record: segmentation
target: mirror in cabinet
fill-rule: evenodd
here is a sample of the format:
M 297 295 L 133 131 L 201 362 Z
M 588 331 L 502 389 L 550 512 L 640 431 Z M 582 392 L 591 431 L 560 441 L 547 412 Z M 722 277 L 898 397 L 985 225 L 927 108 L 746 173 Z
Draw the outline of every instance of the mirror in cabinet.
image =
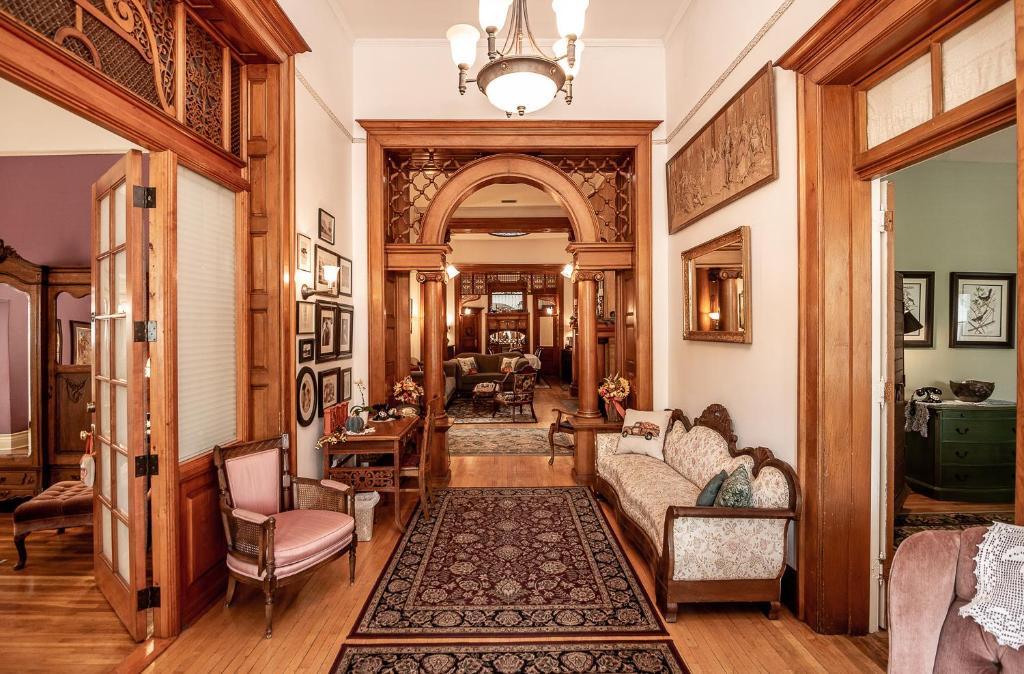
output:
M 688 340 L 746 343 L 752 342 L 750 263 L 750 240 L 749 227 L 743 226 L 682 253 L 684 309 L 684 338 Z
M 0 241 L 0 500 L 34 496 L 41 484 L 40 419 L 41 379 L 40 374 L 41 354 L 40 341 L 42 268 L 21 258 L 14 249 Z
M 62 267 L 47 269 L 47 315 L 49 338 L 47 362 L 47 432 L 45 445 L 47 449 L 47 484 L 80 478 L 79 462 L 85 449 L 85 442 L 81 432 L 91 430 L 91 416 L 88 409 L 93 397 L 90 384 L 92 351 L 90 270 L 86 267 Z

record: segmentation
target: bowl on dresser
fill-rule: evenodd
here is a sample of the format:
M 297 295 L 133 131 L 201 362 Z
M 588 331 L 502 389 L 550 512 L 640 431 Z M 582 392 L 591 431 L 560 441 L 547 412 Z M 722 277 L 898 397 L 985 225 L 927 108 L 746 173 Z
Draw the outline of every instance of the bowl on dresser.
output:
M 990 397 L 994 390 L 995 383 L 977 380 L 949 381 L 949 383 L 952 393 L 959 401 L 976 403 L 982 402 Z

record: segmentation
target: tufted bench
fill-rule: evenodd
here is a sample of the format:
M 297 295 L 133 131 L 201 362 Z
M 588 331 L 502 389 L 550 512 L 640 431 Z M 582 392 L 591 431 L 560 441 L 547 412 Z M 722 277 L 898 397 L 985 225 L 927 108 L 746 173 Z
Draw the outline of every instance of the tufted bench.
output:
M 55 529 L 61 534 L 66 527 L 93 526 L 93 489 L 78 481 L 63 481 L 54 484 L 28 501 L 21 504 L 14 510 L 13 521 L 14 543 L 18 552 L 19 558 L 14 570 L 20 570 L 25 566 L 27 557 L 24 539 L 31 533 L 37 531 Z

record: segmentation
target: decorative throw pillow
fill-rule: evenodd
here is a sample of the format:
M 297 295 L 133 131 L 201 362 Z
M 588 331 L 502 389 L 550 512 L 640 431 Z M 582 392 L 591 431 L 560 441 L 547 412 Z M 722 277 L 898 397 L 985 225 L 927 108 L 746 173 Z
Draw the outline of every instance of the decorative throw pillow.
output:
M 701 491 L 696 502 L 696 506 L 714 506 L 716 498 L 724 482 L 728 476 L 727 472 L 723 470 L 711 478 Z
M 513 372 L 516 364 L 519 359 L 518 357 L 504 357 L 501 362 L 500 370 L 502 373 L 506 373 Z
M 643 411 L 627 409 L 622 427 L 621 436 L 616 449 L 616 454 L 640 454 L 650 456 L 659 460 L 664 460 L 663 448 L 672 414 L 671 410 L 661 411 Z
M 732 472 L 724 481 L 714 501 L 714 506 L 738 508 L 753 507 L 753 497 L 751 481 L 745 465 L 741 465 Z
M 467 375 L 478 374 L 478 367 L 474 357 L 470 356 L 465 358 L 458 358 L 457 360 L 461 369 L 462 374 Z

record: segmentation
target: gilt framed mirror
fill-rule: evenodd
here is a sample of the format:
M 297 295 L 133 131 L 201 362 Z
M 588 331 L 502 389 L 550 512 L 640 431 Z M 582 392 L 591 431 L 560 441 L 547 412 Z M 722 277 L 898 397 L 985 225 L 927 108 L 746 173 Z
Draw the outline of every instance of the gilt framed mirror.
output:
M 682 257 L 684 317 L 684 340 L 744 343 L 752 343 L 752 315 L 750 262 L 751 258 L 749 227 L 743 226 L 683 252 Z

